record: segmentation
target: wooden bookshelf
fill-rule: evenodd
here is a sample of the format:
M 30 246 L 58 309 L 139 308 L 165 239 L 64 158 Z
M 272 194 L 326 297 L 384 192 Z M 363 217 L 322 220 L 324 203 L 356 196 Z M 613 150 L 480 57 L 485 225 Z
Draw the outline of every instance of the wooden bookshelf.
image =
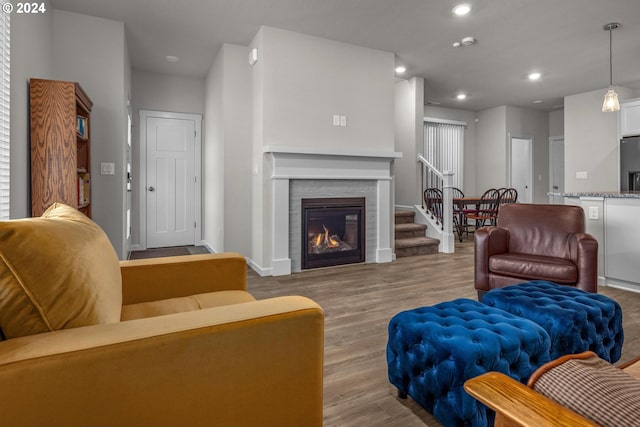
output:
M 30 79 L 30 118 L 31 140 L 31 196 L 32 216 L 40 216 L 53 202 L 61 202 L 77 208 L 91 218 L 91 179 L 90 138 L 92 102 L 78 83 L 38 79 Z

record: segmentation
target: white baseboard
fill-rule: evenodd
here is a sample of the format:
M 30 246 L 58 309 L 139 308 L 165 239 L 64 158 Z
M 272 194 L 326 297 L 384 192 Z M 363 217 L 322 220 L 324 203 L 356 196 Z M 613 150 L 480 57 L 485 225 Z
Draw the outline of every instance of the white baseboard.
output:
M 255 263 L 254 261 L 248 258 L 247 259 L 247 263 L 249 267 L 262 277 L 268 276 L 272 276 L 272 269 L 270 268 L 264 268 Z
M 195 245 L 197 246 L 202 246 L 206 247 L 209 252 L 212 253 L 219 253 L 209 242 L 205 240 L 202 240 Z

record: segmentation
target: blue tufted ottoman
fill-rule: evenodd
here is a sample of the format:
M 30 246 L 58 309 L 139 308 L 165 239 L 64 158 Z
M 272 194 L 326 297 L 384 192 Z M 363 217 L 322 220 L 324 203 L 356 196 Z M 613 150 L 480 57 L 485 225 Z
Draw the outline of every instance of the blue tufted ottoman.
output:
M 600 357 L 612 363 L 620 359 L 623 342 L 622 312 L 619 304 L 606 296 L 587 292 L 568 286 L 558 285 L 544 281 L 532 281 L 516 285 L 491 290 L 483 297 L 483 303 L 492 307 L 499 308 L 537 323 L 549 333 L 551 340 L 551 360 L 566 354 L 577 353 L 589 350 L 594 352 Z
M 495 414 L 464 391 L 462 386 L 466 380 L 489 371 L 498 371 L 524 383 L 538 366 L 549 361 L 550 338 L 542 328 L 533 322 L 469 299 L 460 299 L 403 312 L 394 316 L 389 323 L 389 334 L 387 348 L 388 379 L 398 390 L 400 397 L 411 396 L 414 400 L 431 413 L 445 426 L 483 426 L 492 425 Z

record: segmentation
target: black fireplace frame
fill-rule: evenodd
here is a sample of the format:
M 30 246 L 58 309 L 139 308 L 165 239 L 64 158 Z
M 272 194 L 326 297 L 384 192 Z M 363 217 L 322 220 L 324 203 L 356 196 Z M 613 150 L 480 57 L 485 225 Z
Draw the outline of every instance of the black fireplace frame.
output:
M 363 197 L 359 198 L 310 198 L 301 200 L 302 206 L 301 211 L 302 219 L 301 254 L 302 252 L 301 265 L 301 269 L 308 269 L 365 262 L 366 256 L 365 244 L 366 224 L 366 198 Z M 354 250 L 339 252 L 320 254 L 310 254 L 308 250 L 308 214 L 319 211 L 328 211 L 335 213 L 348 215 L 357 214 L 359 223 L 357 228 L 358 232 L 358 248 Z

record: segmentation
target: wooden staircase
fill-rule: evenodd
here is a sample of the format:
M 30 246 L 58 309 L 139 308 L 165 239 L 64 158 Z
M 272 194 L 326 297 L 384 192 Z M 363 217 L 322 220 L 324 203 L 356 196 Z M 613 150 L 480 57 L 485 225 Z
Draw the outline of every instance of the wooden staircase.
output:
M 415 213 L 412 211 L 395 210 L 395 253 L 397 258 L 402 257 L 431 254 L 438 253 L 439 240 L 431 238 L 425 236 L 426 225 L 414 223 Z

